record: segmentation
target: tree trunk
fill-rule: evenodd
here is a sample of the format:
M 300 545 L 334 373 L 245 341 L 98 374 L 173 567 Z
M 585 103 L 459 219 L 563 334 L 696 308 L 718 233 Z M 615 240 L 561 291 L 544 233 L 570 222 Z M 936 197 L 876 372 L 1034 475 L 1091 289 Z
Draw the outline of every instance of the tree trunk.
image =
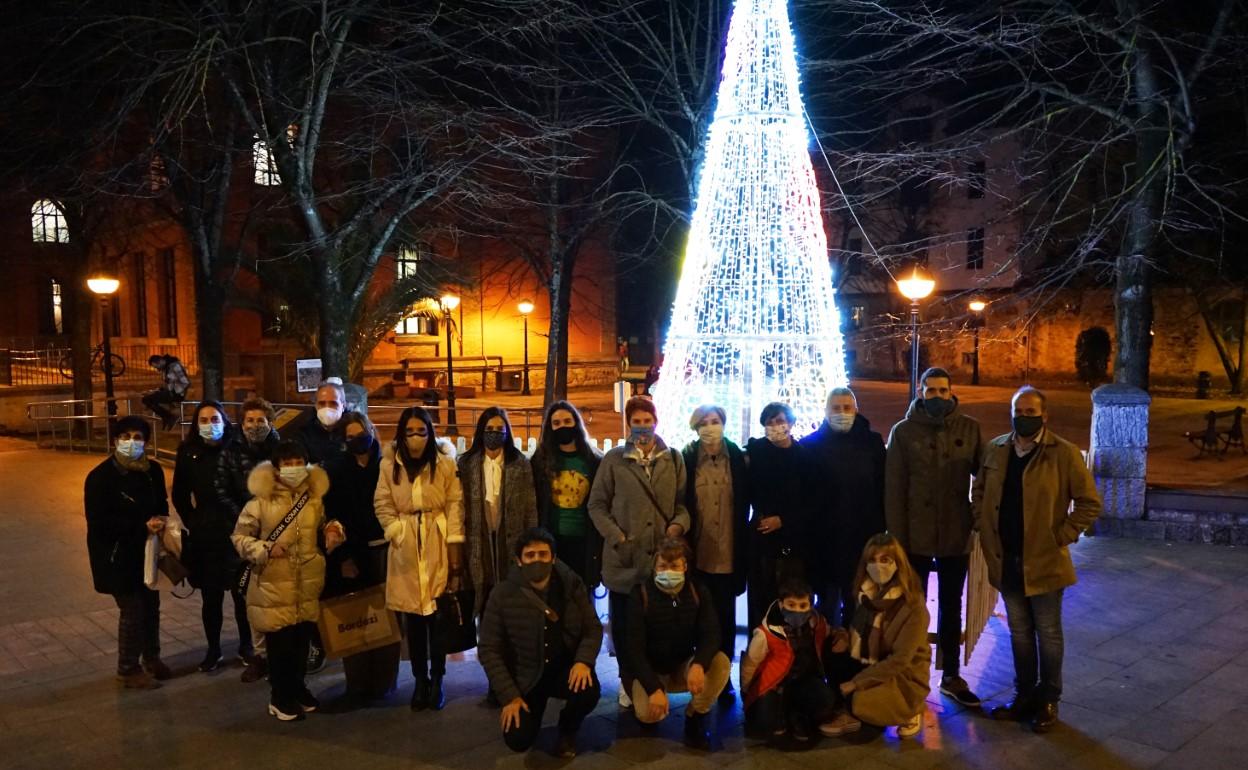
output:
M 1248 291 L 1241 291 L 1238 351 L 1238 364 L 1230 377 L 1230 394 L 1239 395 L 1243 392 L 1244 373 L 1248 355 Z
M 352 314 L 340 309 L 335 297 L 323 295 L 319 303 L 320 310 L 319 329 L 319 350 L 322 366 L 322 378 L 333 376 L 341 377 L 345 383 L 349 379 L 350 321 Z
M 203 399 L 222 400 L 224 396 L 224 368 L 223 323 L 226 289 L 214 277 L 198 275 L 195 284 L 196 302 L 197 344 Z
M 547 289 L 551 308 L 543 404 L 548 405 L 555 400 L 566 398 L 566 351 L 562 350 L 566 347 L 566 307 L 559 301 L 564 292 L 565 275 L 557 265 Z M 563 387 L 561 392 L 559 387 L 560 367 L 559 363 L 561 359 L 565 362 Z
M 555 391 L 557 399 L 566 399 L 568 392 L 568 378 L 570 343 L 569 337 L 571 296 L 573 283 L 573 269 L 572 264 L 566 264 L 562 280 L 559 285 L 557 300 L 559 304 L 559 324 L 557 331 L 561 342 L 559 346 L 556 368 L 556 386 Z M 571 258 L 564 262 L 571 263 Z
M 85 416 L 93 413 L 92 351 L 93 343 L 93 320 L 97 305 L 97 298 L 87 287 L 85 281 L 85 271 L 74 271 L 67 283 L 67 295 L 70 301 L 70 351 L 73 375 L 72 386 L 72 398 L 82 403 L 75 405 L 74 415 Z M 87 438 L 87 421 L 76 421 L 74 434 L 79 438 Z

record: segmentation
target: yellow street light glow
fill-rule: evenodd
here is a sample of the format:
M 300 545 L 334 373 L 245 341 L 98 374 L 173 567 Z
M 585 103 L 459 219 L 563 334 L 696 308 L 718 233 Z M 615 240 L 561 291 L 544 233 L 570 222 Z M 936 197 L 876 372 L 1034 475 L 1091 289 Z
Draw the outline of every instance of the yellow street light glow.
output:
M 912 270 L 911 275 L 906 278 L 897 279 L 896 283 L 901 294 L 912 301 L 924 299 L 931 294 L 935 286 L 935 281 L 916 265 Z
M 532 313 L 535 308 L 534 303 L 528 300 L 523 300 L 518 305 L 518 309 L 521 314 L 526 316 L 531 313 Z
M 440 303 L 444 310 L 448 312 L 455 310 L 460 303 L 460 298 L 456 295 L 447 293 L 440 298 Z

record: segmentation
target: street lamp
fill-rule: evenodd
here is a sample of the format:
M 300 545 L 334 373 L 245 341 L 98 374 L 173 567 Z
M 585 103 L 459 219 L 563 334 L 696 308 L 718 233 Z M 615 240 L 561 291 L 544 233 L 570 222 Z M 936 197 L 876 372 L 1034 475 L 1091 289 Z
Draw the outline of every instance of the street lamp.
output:
M 446 330 L 447 360 L 447 435 L 457 435 L 457 417 L 455 407 L 455 398 L 453 364 L 452 331 L 452 311 L 458 307 L 461 299 L 456 295 L 447 293 L 440 298 L 439 303 L 443 313 Z
M 983 315 L 988 303 L 981 299 L 974 299 L 968 303 L 968 308 L 972 312 L 971 325 L 974 337 L 973 360 L 973 365 L 971 385 L 979 385 L 980 345 L 980 329 L 986 324 Z
M 518 305 L 518 309 L 523 319 L 523 330 L 524 338 L 523 351 L 523 381 L 522 394 L 527 396 L 531 394 L 530 386 L 529 365 L 528 332 L 528 317 L 536 307 L 533 302 L 527 299 L 522 301 Z
M 911 369 L 909 401 L 914 401 L 918 390 L 919 358 L 918 316 L 919 301 L 930 295 L 934 289 L 935 281 L 916 263 L 908 277 L 897 279 L 896 283 L 901 294 L 910 300 L 911 340 Z
M 110 441 L 114 421 L 117 415 L 117 409 L 114 390 L 111 345 L 111 325 L 110 298 L 119 288 L 120 282 L 116 277 L 104 271 L 99 271 L 88 278 L 87 283 L 89 289 L 100 298 L 102 334 L 102 366 L 105 379 L 106 419 L 106 441 Z M 88 383 L 90 378 L 88 373 Z

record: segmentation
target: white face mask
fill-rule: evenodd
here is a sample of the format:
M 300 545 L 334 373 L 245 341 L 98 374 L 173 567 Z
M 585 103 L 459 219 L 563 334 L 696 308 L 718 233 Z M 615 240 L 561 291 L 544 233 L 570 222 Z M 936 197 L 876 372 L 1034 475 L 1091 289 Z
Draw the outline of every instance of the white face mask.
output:
M 115 451 L 118 457 L 124 460 L 136 460 L 143 456 L 144 452 L 144 441 L 139 439 L 119 439 L 116 443 Z
M 343 414 L 342 408 L 326 407 L 322 407 L 317 410 L 317 417 L 320 423 L 326 427 L 331 427 L 336 424 Z
M 279 468 L 279 475 L 283 483 L 289 487 L 293 488 L 298 486 L 309 476 L 309 469 L 305 466 L 288 466 Z
M 843 433 L 849 431 L 852 427 L 854 423 L 856 415 L 853 413 L 840 413 L 838 414 L 828 415 L 826 419 L 830 428 L 834 431 Z
M 700 440 L 707 443 L 713 444 L 717 444 L 722 440 L 724 432 L 724 426 L 718 423 L 700 426 L 697 430 Z
M 785 423 L 780 425 L 773 425 L 765 426 L 765 434 L 767 439 L 774 444 L 778 444 L 783 442 L 790 436 L 790 426 Z
M 882 586 L 888 583 L 893 577 L 896 571 L 896 565 L 876 562 L 871 562 L 866 566 L 866 570 L 870 579 L 878 585 Z
M 407 450 L 410 456 L 417 459 L 425 450 L 428 440 L 428 436 L 417 436 L 415 437 L 405 437 L 405 442 Z
M 224 423 L 201 423 L 198 427 L 199 434 L 204 440 L 218 441 L 224 436 Z

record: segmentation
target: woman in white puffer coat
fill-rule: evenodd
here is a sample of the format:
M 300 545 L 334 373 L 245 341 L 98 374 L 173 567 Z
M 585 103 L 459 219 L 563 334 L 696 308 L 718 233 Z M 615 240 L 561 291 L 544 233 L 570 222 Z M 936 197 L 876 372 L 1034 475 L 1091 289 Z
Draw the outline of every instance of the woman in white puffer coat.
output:
M 464 520 L 463 494 L 455 462 L 455 450 L 448 440 L 437 439 L 429 412 L 420 407 L 409 407 L 400 415 L 394 443 L 384 450 L 374 502 L 375 511 L 389 545 L 386 588 L 387 608 L 403 613 L 415 686 L 410 706 L 415 712 L 429 708 L 440 710 L 445 704 L 442 683 L 445 671 L 445 654 L 435 632 L 436 598 L 446 592 L 451 576 L 459 574 L 463 564 Z
M 299 719 L 319 705 L 305 685 L 309 644 L 319 616 L 319 601 L 325 578 L 325 560 L 321 545 L 331 551 L 344 541 L 345 531 L 337 521 L 326 522 L 322 499 L 329 487 L 328 475 L 321 468 L 309 465 L 303 444 L 289 440 L 278 443 L 271 462 L 260 463 L 248 476 L 248 487 L 253 496 L 240 513 L 231 540 L 241 557 L 253 566 L 246 593 L 248 619 L 253 629 L 264 634 L 269 655 L 269 675 L 271 690 L 269 712 L 283 722 Z M 271 534 L 300 502 L 303 506 L 276 539 L 269 540 Z

